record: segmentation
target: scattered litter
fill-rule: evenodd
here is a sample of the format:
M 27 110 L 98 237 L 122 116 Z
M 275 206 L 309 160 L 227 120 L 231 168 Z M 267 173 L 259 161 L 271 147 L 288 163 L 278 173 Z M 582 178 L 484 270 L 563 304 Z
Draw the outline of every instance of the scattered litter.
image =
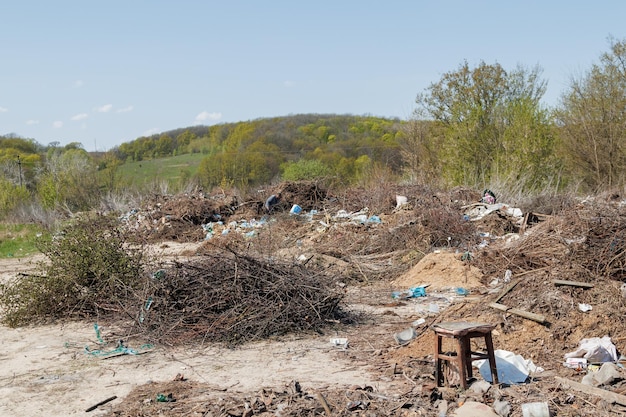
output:
M 522 404 L 522 413 L 523 417 L 550 417 L 550 414 L 547 402 L 533 402 L 529 403 Z
M 512 275 L 512 271 L 509 269 L 508 268 L 505 272 L 504 278 L 504 282 L 506 283 L 510 282 Z
M 406 196 L 396 195 L 396 209 L 398 209 L 404 205 L 408 203 L 408 199 Z
M 425 290 L 426 286 L 417 286 L 404 291 L 396 291 L 392 293 L 392 299 L 401 299 L 421 297 L 426 297 L 426 292 Z
M 583 339 L 579 342 L 579 348 L 575 351 L 565 354 L 565 359 L 572 358 L 585 358 L 590 363 L 595 363 L 614 362 L 618 359 L 615 345 L 611 341 L 611 339 L 608 335 L 601 338 L 596 337 Z
M 596 371 L 590 372 L 584 376 L 581 382 L 586 385 L 599 387 L 604 385 L 605 386 L 613 384 L 614 381 L 623 379 L 623 378 L 616 364 L 610 362 L 606 362 Z
M 463 296 L 467 296 L 469 293 L 469 291 L 464 288 L 460 287 L 459 287 L 455 289 L 457 295 Z
M 580 303 L 578 305 L 580 311 L 583 312 L 587 312 L 592 310 L 592 306 L 588 304 Z
M 408 343 L 416 337 L 417 337 L 417 335 L 414 328 L 413 329 L 412 327 L 395 334 L 394 337 L 395 340 L 398 344 L 403 345 Z
M 173 394 L 171 393 L 170 392 L 167 396 L 163 394 L 157 394 L 156 399 L 157 402 L 174 402 L 177 400 L 173 398 Z
M 414 327 L 417 327 L 425 323 L 427 321 L 424 318 L 420 318 L 420 319 L 414 321 L 412 324 Z
M 574 369 L 577 370 L 583 370 L 587 368 L 588 362 L 587 364 L 587 359 L 583 358 L 566 358 L 566 359 L 563 365 L 568 368 Z
M 297 215 L 301 213 L 302 212 L 302 208 L 299 205 L 295 204 L 291 207 L 290 214 L 294 214 Z
M 439 305 L 435 303 L 430 303 L 428 309 L 429 312 L 437 314 L 441 311 L 440 310 Z
M 521 356 L 509 351 L 501 350 L 495 350 L 494 353 L 498 375 L 498 379 L 500 383 L 509 384 L 518 384 L 526 382 L 530 373 L 543 372 L 542 368 L 536 367 L 530 359 L 526 360 Z M 492 382 L 491 373 L 488 361 L 484 360 L 474 361 L 474 365 L 478 367 L 481 375 L 487 382 Z
M 348 345 L 348 339 L 346 338 L 331 338 L 330 341 L 331 345 L 345 349 L 347 349 Z

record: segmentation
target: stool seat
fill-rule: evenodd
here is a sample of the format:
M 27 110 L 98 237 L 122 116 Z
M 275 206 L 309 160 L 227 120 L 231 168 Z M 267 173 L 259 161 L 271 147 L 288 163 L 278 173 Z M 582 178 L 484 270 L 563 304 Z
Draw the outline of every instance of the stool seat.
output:
M 456 337 L 464 336 L 471 332 L 472 333 L 479 333 L 483 334 L 488 333 L 495 329 L 496 325 L 483 323 L 460 321 L 462 322 L 446 322 L 435 324 L 432 327 L 435 332 L 439 334 Z
M 445 322 L 432 325 L 431 328 L 435 334 L 435 377 L 437 381 L 437 386 L 443 386 L 443 362 L 454 363 L 458 366 L 461 385 L 463 389 L 467 389 L 467 380 L 472 377 L 473 373 L 472 368 L 472 360 L 485 359 L 489 361 L 492 378 L 493 383 L 498 383 L 497 371 L 494 352 L 491 332 L 497 326 L 493 324 L 462 321 L 457 322 Z M 445 354 L 442 350 L 442 338 L 453 338 L 456 342 L 456 352 L 452 354 Z M 487 353 L 472 351 L 470 343 L 472 338 L 483 338 L 485 342 Z

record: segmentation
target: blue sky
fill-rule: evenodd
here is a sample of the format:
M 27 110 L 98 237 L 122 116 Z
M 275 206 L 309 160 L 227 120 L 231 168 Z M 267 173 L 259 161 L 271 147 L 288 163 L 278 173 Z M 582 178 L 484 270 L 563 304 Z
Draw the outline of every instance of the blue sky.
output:
M 81 142 L 87 150 L 105 150 L 143 136 L 198 124 L 206 125 L 304 113 L 328 113 L 410 118 L 416 96 L 445 73 L 456 70 L 465 60 L 473 67 L 483 61 L 489 64 L 500 63 L 507 71 L 520 64 L 528 68 L 540 66 L 549 86 L 543 102 L 554 107 L 572 77 L 583 75 L 610 46 L 608 39 L 626 40 L 626 1 L 586 1 L 368 1 L 273 1 L 110 0 L 105 2 L 58 0 L 3 1 L 0 7 L 0 135 L 12 133 L 36 140 L 39 144 Z

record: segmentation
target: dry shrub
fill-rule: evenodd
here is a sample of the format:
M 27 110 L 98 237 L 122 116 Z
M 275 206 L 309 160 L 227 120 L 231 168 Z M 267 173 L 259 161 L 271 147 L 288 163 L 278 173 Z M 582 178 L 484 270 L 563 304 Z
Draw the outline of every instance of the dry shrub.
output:
M 152 302 L 150 307 L 144 311 L 138 325 L 151 339 L 171 344 L 194 340 L 206 340 L 234 345 L 252 340 L 299 331 L 317 331 L 338 317 L 342 293 L 335 285 L 332 278 L 321 272 L 310 270 L 299 264 L 281 262 L 222 250 L 200 255 L 185 263 L 177 262 L 166 268 L 151 281 L 144 292 Z
M 121 305 L 125 305 L 129 292 L 141 285 L 144 257 L 142 246 L 135 246 L 131 248 L 126 245 L 128 233 L 121 228 L 117 219 L 108 216 L 86 215 L 74 220 L 53 237 L 43 238 L 39 241 L 39 250 L 48 258 L 38 264 L 39 273 L 30 275 L 22 274 L 12 281 L 0 287 L 0 301 L 4 308 L 3 321 L 11 327 L 35 322 L 43 322 L 61 318 L 79 318 L 111 315 Z

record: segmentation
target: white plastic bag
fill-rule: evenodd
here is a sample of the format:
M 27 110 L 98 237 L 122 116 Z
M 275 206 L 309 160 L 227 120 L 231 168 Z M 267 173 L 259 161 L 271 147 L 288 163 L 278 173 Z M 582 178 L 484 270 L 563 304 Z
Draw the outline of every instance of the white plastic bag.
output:
M 575 351 L 565 354 L 565 359 L 570 358 L 585 358 L 590 363 L 595 363 L 614 362 L 618 359 L 615 345 L 611 341 L 610 336 L 605 336 L 601 338 L 596 337 L 583 339 L 579 342 L 579 348 Z

